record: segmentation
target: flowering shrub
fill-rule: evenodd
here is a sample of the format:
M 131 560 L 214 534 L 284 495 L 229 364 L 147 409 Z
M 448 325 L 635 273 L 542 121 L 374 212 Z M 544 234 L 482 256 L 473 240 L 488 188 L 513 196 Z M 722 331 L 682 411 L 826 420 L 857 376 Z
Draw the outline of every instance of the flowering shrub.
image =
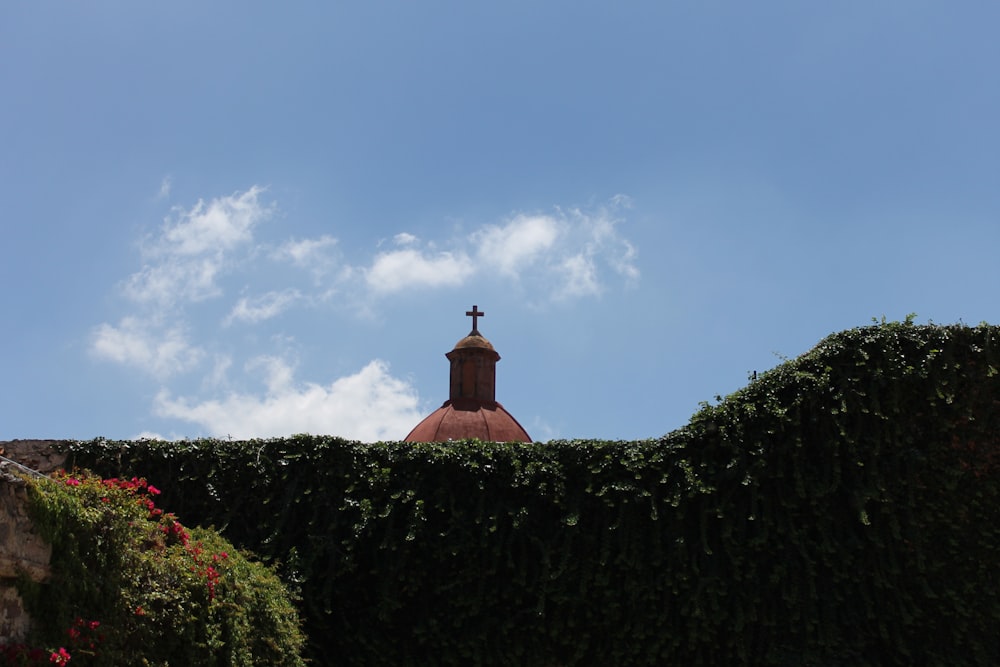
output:
M 214 531 L 184 526 L 175 515 L 155 505 L 159 490 L 140 477 L 104 479 L 84 473 L 62 473 L 30 483 L 32 519 L 53 547 L 51 579 L 41 584 L 21 580 L 18 586 L 38 629 L 32 645 L 55 648 L 4 647 L 6 664 L 109 665 L 301 665 L 302 638 L 297 615 L 286 590 L 271 570 L 244 557 Z

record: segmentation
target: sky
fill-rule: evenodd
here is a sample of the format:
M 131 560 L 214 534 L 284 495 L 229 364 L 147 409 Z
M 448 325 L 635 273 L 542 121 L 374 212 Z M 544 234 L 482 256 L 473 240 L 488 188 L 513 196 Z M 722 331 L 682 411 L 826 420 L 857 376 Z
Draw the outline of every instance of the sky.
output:
M 480 307 L 479 330 L 498 350 L 497 398 L 537 440 L 656 438 L 683 426 L 700 405 L 745 387 L 749 377 L 804 353 L 832 332 L 915 314 L 917 323 L 1000 323 L 1000 39 L 1000 5 L 992 1 L 774 2 L 607 2 L 531 0 L 502 2 L 163 2 L 10 0 L 0 3 L 0 372 L 0 438 L 240 438 L 326 433 L 364 441 L 397 440 L 448 398 L 448 352 L 472 327 L 464 312 Z

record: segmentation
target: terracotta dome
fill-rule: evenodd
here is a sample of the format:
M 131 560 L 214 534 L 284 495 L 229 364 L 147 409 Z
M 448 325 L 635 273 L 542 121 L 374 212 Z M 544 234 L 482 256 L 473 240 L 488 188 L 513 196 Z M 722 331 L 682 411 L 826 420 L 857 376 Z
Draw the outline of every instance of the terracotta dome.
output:
M 473 306 L 473 310 L 465 314 L 473 318 L 473 330 L 456 344 L 453 350 L 445 355 L 450 363 L 450 399 L 419 423 L 404 439 L 408 442 L 441 442 L 449 440 L 476 439 L 493 442 L 531 442 L 531 438 L 517 420 L 495 400 L 495 366 L 500 357 L 491 343 L 480 334 L 477 327 L 477 318 L 485 314 Z
M 490 442 L 531 442 L 531 438 L 513 416 L 497 402 L 487 405 L 477 401 L 465 399 L 456 401 L 449 400 L 419 423 L 404 440 L 408 442 L 443 442 L 449 440 L 462 440 L 472 438 Z

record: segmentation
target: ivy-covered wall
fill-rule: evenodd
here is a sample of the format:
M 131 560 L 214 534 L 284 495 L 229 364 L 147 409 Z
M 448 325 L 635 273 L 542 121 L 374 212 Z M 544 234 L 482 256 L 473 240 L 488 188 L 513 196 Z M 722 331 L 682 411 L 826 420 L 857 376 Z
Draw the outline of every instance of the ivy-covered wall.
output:
M 205 440 L 172 443 L 95 441 L 71 443 L 69 462 L 107 475 L 142 475 L 164 490 L 163 502 L 188 524 L 215 525 L 231 540 L 279 563 L 285 579 L 300 588 L 312 656 L 318 664 L 369 665 L 821 665 L 1000 664 L 1000 360 L 997 355 L 1000 327 L 923 326 L 888 322 L 831 335 L 808 353 L 763 374 L 742 390 L 698 411 L 688 425 L 660 439 L 631 442 L 584 441 L 519 444 L 460 442 L 442 444 L 360 443 L 315 436 L 236 442 Z

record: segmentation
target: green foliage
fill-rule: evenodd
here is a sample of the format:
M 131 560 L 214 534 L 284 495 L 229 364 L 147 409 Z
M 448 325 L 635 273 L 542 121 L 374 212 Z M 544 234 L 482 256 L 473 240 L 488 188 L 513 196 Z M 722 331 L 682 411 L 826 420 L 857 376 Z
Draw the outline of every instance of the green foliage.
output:
M 614 442 L 367 444 L 314 436 L 240 442 L 79 442 L 69 447 L 76 462 L 110 474 L 143 474 L 165 486 L 166 501 L 186 518 L 216 526 L 234 542 L 282 565 L 285 579 L 299 585 L 311 654 L 319 664 L 388 665 L 632 665 L 677 664 L 819 665 L 1000 664 L 1000 442 L 998 327 L 918 326 L 909 319 L 833 334 L 807 354 L 779 365 L 715 406 L 704 404 L 688 425 L 658 440 Z
M 52 544 L 51 578 L 42 584 L 20 581 L 18 586 L 38 629 L 35 645 L 69 647 L 73 665 L 155 665 L 196 666 L 303 665 L 300 655 L 303 641 L 295 610 L 283 585 L 272 571 L 239 553 L 213 530 L 185 528 L 174 515 L 163 513 L 153 499 L 161 492 L 140 478 L 103 480 L 83 473 L 30 481 L 31 514 L 42 535 Z

